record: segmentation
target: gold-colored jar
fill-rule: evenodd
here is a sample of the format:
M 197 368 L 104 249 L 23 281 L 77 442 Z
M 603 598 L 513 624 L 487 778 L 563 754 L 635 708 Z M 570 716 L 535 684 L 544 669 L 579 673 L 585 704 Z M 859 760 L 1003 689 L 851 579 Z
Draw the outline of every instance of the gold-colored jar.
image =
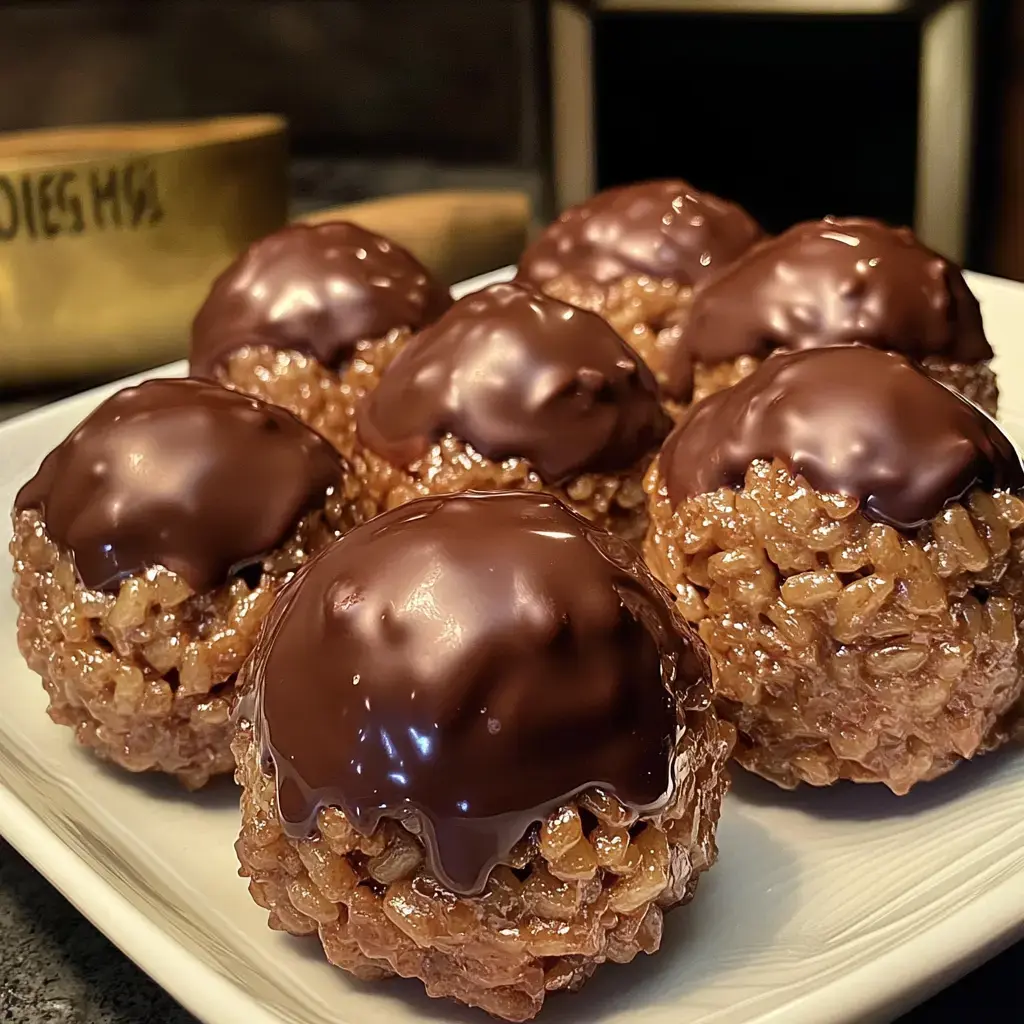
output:
M 283 226 L 287 215 L 287 142 L 285 121 L 274 116 L 251 116 L 184 123 L 87 127 L 0 135 L 0 389 L 121 372 L 168 361 L 185 354 L 189 325 L 214 276 L 251 242 Z

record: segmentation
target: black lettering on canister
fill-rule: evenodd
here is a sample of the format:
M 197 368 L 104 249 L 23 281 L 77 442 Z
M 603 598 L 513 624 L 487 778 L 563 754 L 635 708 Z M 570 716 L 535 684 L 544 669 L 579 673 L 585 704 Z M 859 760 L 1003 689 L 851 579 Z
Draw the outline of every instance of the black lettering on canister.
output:
M 122 222 L 119 189 L 119 176 L 117 168 L 111 168 L 105 171 L 95 170 L 90 171 L 90 187 L 92 196 L 93 218 L 96 227 L 102 229 L 108 226 L 108 215 L 113 226 L 120 227 Z
M 0 175 L 0 242 L 10 241 L 17 235 L 20 223 L 20 215 L 17 192 L 13 183 L 9 177 Z

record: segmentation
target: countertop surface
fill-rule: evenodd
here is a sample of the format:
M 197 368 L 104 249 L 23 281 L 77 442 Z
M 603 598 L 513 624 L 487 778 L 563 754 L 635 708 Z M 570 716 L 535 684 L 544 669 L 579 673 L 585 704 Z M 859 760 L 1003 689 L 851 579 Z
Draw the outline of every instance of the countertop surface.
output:
M 195 1024 L 195 1020 L 111 944 L 7 844 L 0 840 L 0 1022 L 15 1024 Z

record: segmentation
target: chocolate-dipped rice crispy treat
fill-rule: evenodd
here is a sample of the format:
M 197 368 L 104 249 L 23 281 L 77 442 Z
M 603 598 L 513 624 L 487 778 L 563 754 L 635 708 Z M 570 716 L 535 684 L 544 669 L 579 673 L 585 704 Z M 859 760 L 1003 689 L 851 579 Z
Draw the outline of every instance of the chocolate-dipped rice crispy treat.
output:
M 340 221 L 315 225 L 291 225 L 255 243 L 218 278 L 193 323 L 189 371 L 285 407 L 345 451 L 351 435 L 351 410 L 354 402 L 414 331 L 435 320 L 451 303 L 449 292 L 405 249 L 352 223 Z
M 678 180 L 661 180 L 605 190 L 562 214 L 522 253 L 517 279 L 566 302 L 601 314 L 659 375 L 664 360 L 657 340 L 662 330 L 685 319 L 692 288 L 710 274 L 733 261 L 763 236 L 761 228 L 742 208 Z
M 459 491 L 523 489 L 552 491 L 595 523 L 639 543 L 647 526 L 642 482 L 644 472 L 671 423 L 660 407 L 656 384 L 649 370 L 601 318 L 515 284 L 500 284 L 464 297 L 395 359 L 356 412 L 359 443 L 354 461 L 369 496 L 383 508 L 393 508 L 415 497 Z
M 601 962 L 624 962 L 660 946 L 663 912 L 692 898 L 699 877 L 716 859 L 715 833 L 733 730 L 712 711 L 706 653 L 631 546 L 589 524 L 549 496 L 515 492 L 420 499 L 361 526 L 309 563 L 283 592 L 244 671 L 236 752 L 244 818 L 236 850 L 255 901 L 268 910 L 270 927 L 319 936 L 328 960 L 365 980 L 397 975 L 421 979 L 430 996 L 453 998 L 514 1022 L 535 1016 L 549 992 L 578 989 Z
M 898 794 L 1004 742 L 1022 686 L 1019 634 L 1024 606 L 1024 477 L 1018 452 L 992 419 L 898 355 L 857 345 L 774 354 L 735 387 L 713 395 L 694 407 L 669 438 L 647 479 L 652 521 L 644 552 L 653 571 L 676 593 L 679 610 L 699 628 L 715 662 L 719 713 L 737 725 L 739 763 L 782 786 L 827 785 L 841 778 L 883 783 Z
M 309 554 L 351 525 L 351 501 L 341 459 L 328 443 L 285 411 L 206 382 L 155 379 L 121 391 L 105 402 L 50 454 L 15 499 L 13 542 L 19 647 L 28 664 L 44 681 L 51 719 L 74 730 L 79 743 L 128 770 L 169 772 L 193 789 L 233 767 L 228 716 L 237 673 L 277 588 Z
M 666 355 L 667 373 L 662 382 L 669 397 L 679 403 L 694 401 L 743 379 L 774 349 L 796 350 L 835 344 L 858 343 L 899 352 L 920 363 L 933 378 L 952 386 L 994 415 L 997 404 L 996 378 L 988 363 L 993 354 L 985 336 L 979 304 L 969 289 L 959 268 L 923 245 L 908 228 L 892 228 L 876 220 L 827 218 L 797 225 L 781 235 L 760 243 L 695 291 L 688 321 L 663 333 L 661 340 Z

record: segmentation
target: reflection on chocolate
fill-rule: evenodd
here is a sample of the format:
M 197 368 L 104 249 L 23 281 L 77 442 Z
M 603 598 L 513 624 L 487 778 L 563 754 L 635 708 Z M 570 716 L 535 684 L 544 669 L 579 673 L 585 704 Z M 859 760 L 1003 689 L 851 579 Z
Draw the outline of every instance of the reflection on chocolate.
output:
M 644 274 L 690 286 L 712 272 L 734 260 L 762 236 L 762 229 L 741 207 L 694 188 L 682 180 L 661 180 L 605 190 L 562 214 L 526 249 L 519 263 L 518 278 L 538 286 L 565 273 L 606 285 L 630 274 Z
M 88 588 L 116 591 L 122 578 L 159 565 L 174 571 L 198 593 L 225 581 L 234 570 L 256 562 L 286 540 L 303 514 L 320 505 L 342 477 L 342 462 L 328 443 L 284 410 L 211 384 L 191 380 L 153 380 L 120 391 L 99 406 L 73 433 L 47 456 L 36 475 L 17 494 L 15 509 L 39 509 L 51 540 L 70 551 L 82 583 Z
M 979 306 L 958 268 L 921 244 L 908 228 L 893 229 L 873 219 L 828 219 L 800 224 L 761 244 L 695 291 L 689 316 L 673 355 L 666 392 L 684 401 L 692 394 L 692 363 L 714 365 L 746 355 L 762 358 L 775 348 L 798 349 L 853 342 L 899 351 L 915 359 L 936 355 L 967 363 L 991 359 L 993 353 L 985 338 Z
M 752 375 L 696 404 L 664 444 L 659 463 L 673 505 L 725 486 L 741 487 L 748 466 L 756 459 L 778 459 L 820 493 L 841 494 L 857 498 L 866 517 L 908 530 L 924 524 L 975 486 L 988 490 L 1020 488 L 1024 483 L 1024 470 L 1014 446 L 992 419 L 954 392 L 928 377 L 901 355 L 863 346 L 843 346 L 772 354 Z
M 666 435 L 670 425 L 659 404 L 655 381 L 649 370 L 601 318 L 515 284 L 499 284 L 465 297 L 400 353 L 358 412 L 358 431 L 364 444 L 396 466 L 408 466 L 448 432 L 493 461 L 523 457 L 546 483 L 554 485 L 585 472 L 615 472 L 631 467 Z
M 663 808 L 672 794 L 672 760 L 678 734 L 677 707 L 705 708 L 710 698 L 706 657 L 632 546 L 600 531 L 547 495 L 507 492 L 418 499 L 358 527 L 307 564 L 281 594 L 247 669 L 245 715 L 252 715 L 258 740 L 276 775 L 282 824 L 294 838 L 312 833 L 320 807 L 339 806 L 356 829 L 368 835 L 384 817 L 400 820 L 423 839 L 434 875 L 456 893 L 480 892 L 492 866 L 503 861 L 531 825 L 586 788 L 598 786 L 640 812 Z
M 352 223 L 339 221 L 315 225 L 293 224 L 255 243 L 218 278 L 192 324 L 191 371 L 195 376 L 210 376 L 234 351 L 249 344 L 303 352 L 335 370 L 348 361 L 357 342 L 382 338 L 392 329 L 405 327 L 416 329 L 434 320 L 451 304 L 450 294 L 411 253 L 397 245 Z

